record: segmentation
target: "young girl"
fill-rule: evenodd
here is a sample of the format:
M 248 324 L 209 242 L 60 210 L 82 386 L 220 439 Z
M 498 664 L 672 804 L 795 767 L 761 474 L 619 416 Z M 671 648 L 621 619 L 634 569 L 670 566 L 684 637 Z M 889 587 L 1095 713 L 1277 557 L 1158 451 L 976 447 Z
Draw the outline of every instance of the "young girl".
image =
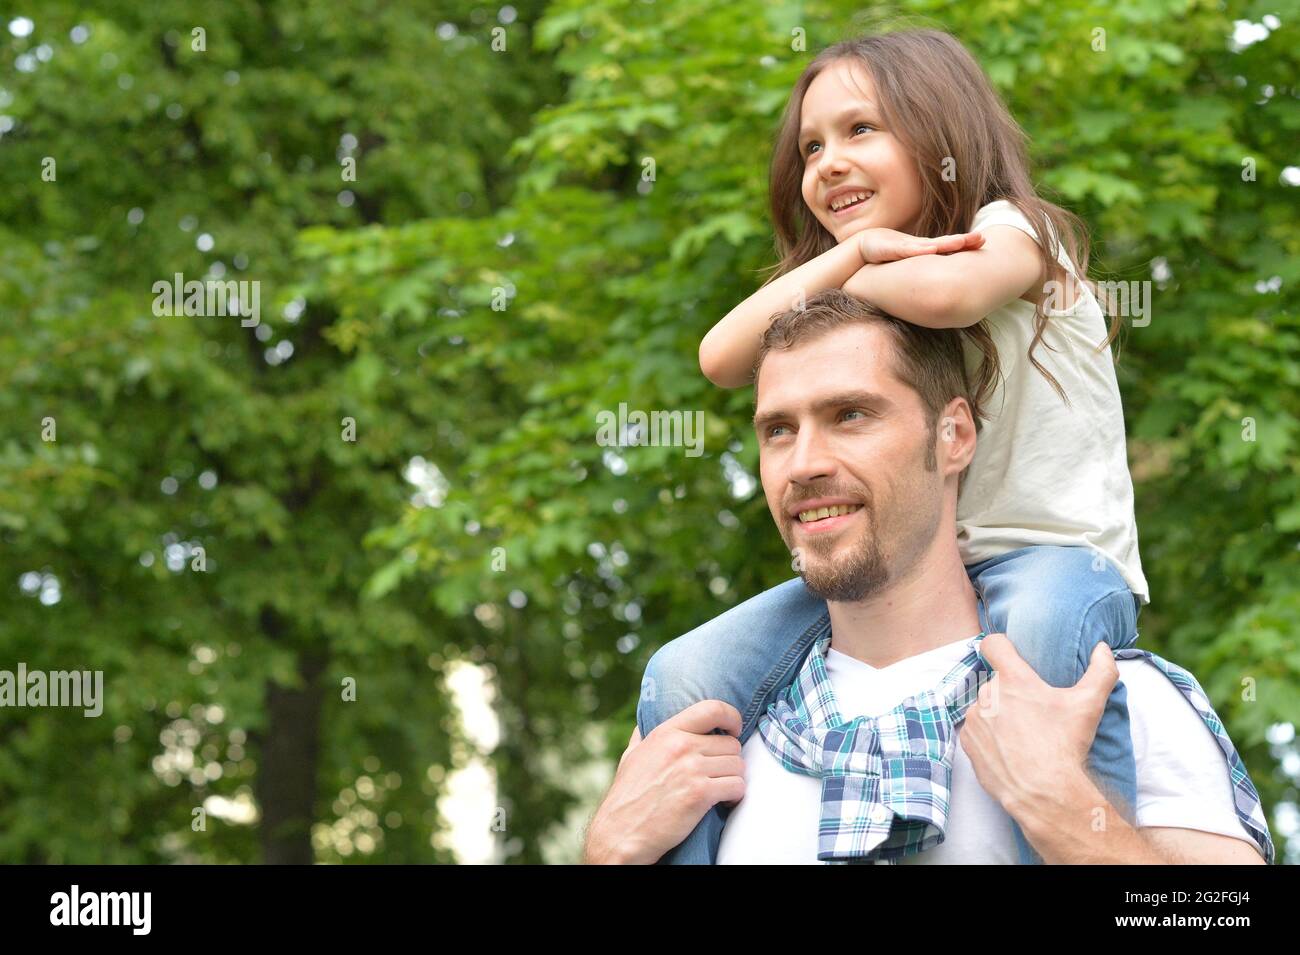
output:
M 715 326 L 699 346 L 702 371 L 720 387 L 748 384 L 761 335 L 772 318 L 818 290 L 837 286 L 905 321 L 936 328 L 961 328 L 980 422 L 977 451 L 960 490 L 957 515 L 959 549 L 987 617 L 986 632 L 1005 632 L 1023 658 L 1052 686 L 1075 685 L 1099 640 L 1118 650 L 1135 643 L 1137 614 L 1149 597 L 1140 564 L 1120 398 L 1109 345 L 1118 330 L 1118 316 L 1108 332 L 1102 310 L 1087 285 L 1088 243 L 1080 219 L 1035 195 L 1022 133 L 968 51 L 948 34 L 923 29 L 869 36 L 838 43 L 819 54 L 796 83 L 777 139 L 771 169 L 771 206 L 781 258 L 774 277 Z M 750 732 L 763 696 L 797 640 L 825 614 L 825 605 L 786 583 L 752 600 L 756 611 L 743 618 L 736 609 L 656 653 L 637 715 L 641 734 L 699 699 L 735 701 Z M 1122 682 L 1108 702 L 1089 761 L 1095 779 L 1130 820 L 1137 785 Z M 1041 862 L 1016 826 L 1022 862 Z M 715 841 L 722 824 L 708 817 L 700 825 Z

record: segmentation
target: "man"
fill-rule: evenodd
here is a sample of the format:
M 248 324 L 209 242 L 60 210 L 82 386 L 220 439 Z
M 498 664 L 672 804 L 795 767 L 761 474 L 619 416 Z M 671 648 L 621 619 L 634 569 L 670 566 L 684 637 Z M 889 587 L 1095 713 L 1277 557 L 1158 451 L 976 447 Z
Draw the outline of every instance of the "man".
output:
M 1254 787 L 1194 680 L 1157 659 L 1098 645 L 1084 678 L 1073 688 L 1043 683 L 1002 634 L 983 635 L 980 601 L 958 556 L 955 517 L 960 478 L 975 453 L 976 431 L 954 332 L 915 328 L 831 288 L 772 323 L 756 368 L 756 416 L 762 483 L 776 525 L 798 559 L 801 576 L 661 648 L 651 661 L 635 730 L 609 792 L 588 827 L 587 862 L 819 862 L 837 858 L 832 846 L 875 832 L 876 853 L 850 861 L 1011 862 L 1016 859 L 1012 817 L 1045 863 L 1258 863 L 1272 860 L 1273 848 Z M 972 673 L 978 654 L 995 673 L 949 724 L 957 742 L 928 754 L 925 768 L 944 777 L 926 792 L 920 823 L 860 795 L 854 820 L 835 816 L 849 801 L 791 756 L 818 719 L 798 720 L 811 672 L 830 686 L 846 721 L 917 700 L 951 674 Z M 1120 814 L 1085 770 L 1087 754 L 1111 690 L 1121 674 L 1125 680 L 1139 774 L 1135 819 Z M 755 649 L 776 613 L 805 612 L 818 595 L 826 596 L 826 612 L 768 673 L 752 672 Z M 656 687 L 680 687 L 709 654 L 727 661 L 718 674 L 735 673 L 734 691 L 680 708 Z M 847 509 L 810 531 L 796 517 L 810 505 Z M 955 382 L 942 409 L 933 402 L 934 380 Z M 869 773 L 846 784 L 873 791 Z M 917 843 L 886 859 L 885 846 Z

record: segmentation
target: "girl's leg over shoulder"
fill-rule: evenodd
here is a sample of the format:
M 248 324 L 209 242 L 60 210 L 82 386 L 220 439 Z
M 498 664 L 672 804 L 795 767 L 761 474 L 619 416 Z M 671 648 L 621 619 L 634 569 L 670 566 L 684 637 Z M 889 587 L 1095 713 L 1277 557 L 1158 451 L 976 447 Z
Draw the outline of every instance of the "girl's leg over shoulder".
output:
M 807 591 L 801 578 L 793 578 L 742 603 L 659 648 L 649 661 L 641 685 L 637 719 L 643 739 L 656 726 L 695 703 L 707 699 L 719 699 L 736 707 L 744 716 L 772 673 L 792 656 L 801 638 L 827 613 L 826 603 Z
M 1074 686 L 1086 669 L 1097 642 L 1106 642 L 1114 649 L 1132 646 L 1137 640 L 1136 624 L 1139 605 L 1119 572 L 1109 561 L 1085 547 L 1029 547 L 968 567 L 974 587 L 984 600 L 987 630 L 1005 633 L 1024 660 L 1049 684 L 1060 687 Z M 1119 680 L 1109 696 L 1089 755 L 1088 768 L 1094 781 L 1117 810 L 1132 823 L 1136 793 L 1136 767 L 1132 749 L 1126 686 Z M 1042 862 L 1016 825 L 1015 831 L 1023 863 Z
M 975 588 L 984 600 L 989 631 L 1006 633 L 1022 657 L 1052 686 L 1073 686 L 1085 670 L 1097 642 L 1107 642 L 1114 650 L 1132 646 L 1137 640 L 1137 602 L 1120 573 L 1108 559 L 1086 547 L 1036 546 L 1014 551 L 967 568 Z

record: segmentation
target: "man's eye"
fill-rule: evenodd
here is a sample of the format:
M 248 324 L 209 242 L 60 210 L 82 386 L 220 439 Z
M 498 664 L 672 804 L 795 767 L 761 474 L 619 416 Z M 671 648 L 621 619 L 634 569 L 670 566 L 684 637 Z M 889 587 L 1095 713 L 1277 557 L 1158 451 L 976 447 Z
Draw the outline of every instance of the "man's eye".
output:
M 846 418 L 850 415 L 860 415 L 864 418 L 869 417 L 862 409 L 851 409 L 844 412 L 841 417 Z
M 767 436 L 770 438 L 779 437 L 782 430 L 787 430 L 787 427 L 783 425 L 774 425 L 768 428 Z

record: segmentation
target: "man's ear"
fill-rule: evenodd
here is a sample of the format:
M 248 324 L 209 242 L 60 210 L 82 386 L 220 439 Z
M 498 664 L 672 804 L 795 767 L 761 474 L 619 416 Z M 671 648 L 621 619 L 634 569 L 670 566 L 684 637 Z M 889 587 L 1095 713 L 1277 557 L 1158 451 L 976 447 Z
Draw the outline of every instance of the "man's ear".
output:
M 937 430 L 938 447 L 937 456 L 944 475 L 962 473 L 974 457 L 976 446 L 976 428 L 969 403 L 965 398 L 955 397 L 948 403 L 940 414 Z

